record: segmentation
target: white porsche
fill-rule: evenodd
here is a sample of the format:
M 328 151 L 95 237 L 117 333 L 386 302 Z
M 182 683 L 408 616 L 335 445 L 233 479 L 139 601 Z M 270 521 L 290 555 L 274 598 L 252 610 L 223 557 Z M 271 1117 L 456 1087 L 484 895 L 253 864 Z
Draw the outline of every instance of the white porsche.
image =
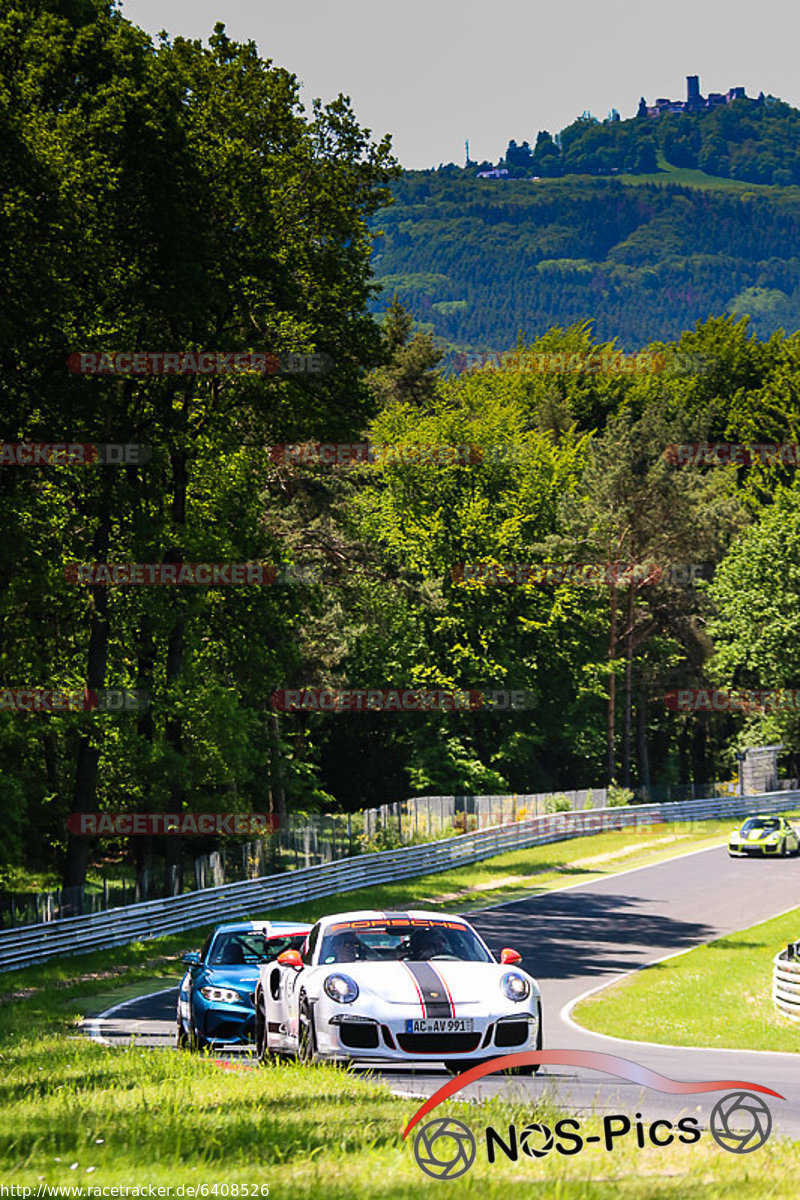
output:
M 541 996 L 537 982 L 518 966 L 522 958 L 515 950 L 503 949 L 498 963 L 477 932 L 461 917 L 422 911 L 395 912 L 363 911 L 326 916 L 313 927 L 301 951 L 288 949 L 273 963 L 261 965 L 255 996 L 255 1040 L 261 1062 L 273 1055 L 295 1056 L 302 1061 L 443 1061 L 450 1071 L 459 1072 L 484 1059 L 542 1048 Z

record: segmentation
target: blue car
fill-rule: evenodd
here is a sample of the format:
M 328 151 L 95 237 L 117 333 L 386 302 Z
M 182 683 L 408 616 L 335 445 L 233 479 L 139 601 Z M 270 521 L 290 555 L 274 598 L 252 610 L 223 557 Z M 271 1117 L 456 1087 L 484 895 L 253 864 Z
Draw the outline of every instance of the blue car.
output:
M 259 975 L 259 965 L 273 961 L 287 949 L 302 949 L 311 925 L 294 922 L 238 922 L 219 926 L 209 937 L 201 950 L 185 953 L 181 959 L 188 969 L 180 983 L 177 1006 L 176 1046 L 200 1050 L 214 1042 L 229 1045 L 246 1045 L 254 1039 L 254 994 Z

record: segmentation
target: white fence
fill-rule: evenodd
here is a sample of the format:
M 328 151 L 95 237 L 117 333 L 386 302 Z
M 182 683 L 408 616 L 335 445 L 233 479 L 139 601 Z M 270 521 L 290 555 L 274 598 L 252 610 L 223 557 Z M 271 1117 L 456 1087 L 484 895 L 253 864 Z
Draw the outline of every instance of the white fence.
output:
M 695 801 L 565 812 L 530 818 L 500 827 L 384 852 L 360 855 L 335 862 L 187 894 L 137 904 L 105 912 L 23 927 L 0 933 L 0 971 L 12 970 L 67 954 L 78 954 L 139 940 L 146 940 L 232 919 L 250 919 L 286 907 L 359 889 L 461 866 L 510 850 L 623 828 L 644 829 L 660 822 L 730 818 L 755 812 L 778 812 L 800 801 L 800 791 L 785 791 L 757 797 L 715 798 Z
M 773 961 L 773 976 L 772 995 L 774 1003 L 782 1014 L 796 1021 L 800 1021 L 800 959 L 789 959 L 786 948 L 776 955 Z

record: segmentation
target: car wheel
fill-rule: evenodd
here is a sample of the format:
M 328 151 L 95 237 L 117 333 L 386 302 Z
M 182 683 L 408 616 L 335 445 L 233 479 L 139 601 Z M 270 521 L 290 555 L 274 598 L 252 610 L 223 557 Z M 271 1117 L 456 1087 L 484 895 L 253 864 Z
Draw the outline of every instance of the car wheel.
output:
M 307 1064 L 314 1063 L 316 1056 L 316 1046 L 313 1016 L 307 997 L 303 994 L 300 998 L 298 1012 L 298 1040 L 297 1057 L 300 1062 Z
M 266 1010 L 263 994 L 259 991 L 255 998 L 255 1042 L 258 1061 L 262 1064 L 269 1062 L 272 1056 L 269 1047 L 267 1027 Z
M 541 1064 L 528 1064 L 518 1067 L 510 1068 L 503 1073 L 513 1075 L 528 1076 L 537 1074 L 541 1068 Z M 538 1015 L 538 1026 L 537 1039 L 535 1049 L 539 1052 L 543 1047 L 543 1035 L 541 1003 L 539 1003 L 537 1011 Z
M 210 1044 L 207 1038 L 198 1031 L 195 1024 L 193 1014 L 190 1017 L 190 1024 L 189 1043 L 191 1051 L 199 1052 L 207 1048 Z
M 445 1067 L 449 1073 L 455 1076 L 463 1073 L 487 1060 L 478 1059 L 474 1060 L 444 1060 Z
M 179 1013 L 176 1022 L 176 1030 L 175 1047 L 179 1050 L 184 1050 L 188 1048 L 189 1044 L 189 1037 L 184 1027 Z

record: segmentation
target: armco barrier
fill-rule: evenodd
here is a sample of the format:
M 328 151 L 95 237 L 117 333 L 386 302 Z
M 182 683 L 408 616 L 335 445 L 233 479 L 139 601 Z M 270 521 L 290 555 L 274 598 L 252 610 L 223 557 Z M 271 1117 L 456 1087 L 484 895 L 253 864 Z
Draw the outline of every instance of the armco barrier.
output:
M 721 818 L 726 819 L 754 812 L 777 812 L 793 806 L 800 798 L 800 791 L 785 791 L 754 797 L 723 798 L 557 813 L 429 843 L 355 857 L 244 882 L 77 917 L 5 931 L 0 936 L 0 971 L 12 970 L 67 954 L 78 954 L 139 940 L 146 940 L 226 920 L 263 916 L 272 910 L 423 874 L 440 872 L 511 850 L 617 829 L 645 827 L 666 821 Z
M 785 949 L 776 955 L 773 961 L 773 975 L 772 996 L 775 1005 L 782 1014 L 796 1021 L 800 1021 L 800 960 L 787 958 L 787 950 Z

